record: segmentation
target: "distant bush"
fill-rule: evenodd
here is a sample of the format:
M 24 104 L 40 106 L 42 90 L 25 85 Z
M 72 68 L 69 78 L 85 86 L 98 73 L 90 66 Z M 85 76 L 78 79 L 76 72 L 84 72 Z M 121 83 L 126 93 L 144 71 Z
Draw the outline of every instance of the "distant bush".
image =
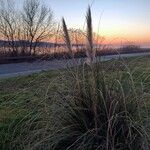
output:
M 123 53 L 131 53 L 140 51 L 140 46 L 136 45 L 127 45 L 123 46 L 121 49 L 120 47 L 120 52 Z

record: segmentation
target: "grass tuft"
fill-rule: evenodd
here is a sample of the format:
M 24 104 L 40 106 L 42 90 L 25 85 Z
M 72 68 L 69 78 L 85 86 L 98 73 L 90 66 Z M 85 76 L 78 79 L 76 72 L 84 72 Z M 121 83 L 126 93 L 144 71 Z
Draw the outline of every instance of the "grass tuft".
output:
M 114 78 L 109 78 L 102 66 L 100 62 L 93 62 L 94 54 L 93 43 L 92 20 L 90 6 L 88 9 L 86 18 L 87 22 L 87 59 L 89 59 L 89 66 L 83 65 L 80 69 L 72 70 L 65 79 L 66 81 L 63 80 L 67 87 L 64 92 L 57 93 L 58 98 L 53 106 L 55 108 L 52 114 L 52 119 L 54 122 L 54 131 L 49 138 L 50 147 L 51 149 L 74 150 L 86 149 L 87 150 L 96 150 L 129 149 L 149 149 L 149 139 L 148 128 L 146 128 L 142 119 L 142 112 L 144 100 L 142 98 L 144 93 L 140 93 L 136 87 L 132 74 L 126 65 L 124 68 L 127 68 L 125 73 L 122 77 L 114 76 Z M 65 37 L 69 36 L 65 30 L 68 29 L 63 27 L 65 36 Z
M 101 67 L 99 64 L 95 64 L 91 67 L 83 68 L 83 72 L 77 75 L 77 72 L 73 72 L 68 75 L 69 81 L 73 82 L 71 84 L 68 82 L 67 87 L 66 94 L 61 93 L 56 104 L 54 104 L 55 109 L 52 114 L 54 118 L 55 129 L 53 135 L 49 138 L 51 145 L 51 149 L 60 149 L 64 150 L 69 149 L 77 150 L 84 149 L 89 150 L 93 150 L 101 149 L 99 150 L 120 149 L 144 149 L 144 150 L 149 148 L 149 136 L 147 127 L 146 127 L 142 118 L 142 113 L 144 100 L 142 98 L 142 94 L 134 87 L 132 77 L 127 74 L 119 80 L 116 76 L 113 80 L 109 78 L 101 71 Z

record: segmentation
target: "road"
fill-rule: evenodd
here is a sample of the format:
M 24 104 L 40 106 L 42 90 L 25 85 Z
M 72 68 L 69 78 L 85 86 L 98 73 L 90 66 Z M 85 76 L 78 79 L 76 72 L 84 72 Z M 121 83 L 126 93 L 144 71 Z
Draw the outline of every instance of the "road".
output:
M 38 61 L 31 63 L 24 62 L 22 63 L 4 64 L 0 65 L 0 78 L 6 78 L 19 76 L 28 75 L 33 73 L 37 73 L 43 71 L 54 70 L 63 69 L 67 67 L 68 66 L 80 65 L 82 61 L 85 61 L 85 59 L 78 58 L 73 61 L 72 59 L 66 60 L 61 60 L 43 61 Z M 150 55 L 150 52 L 146 52 L 148 53 L 143 53 L 127 54 L 115 55 L 103 56 L 99 59 L 102 61 L 105 61 L 113 59 L 118 59 L 120 57 L 124 58 L 125 57 L 130 57 L 143 56 Z

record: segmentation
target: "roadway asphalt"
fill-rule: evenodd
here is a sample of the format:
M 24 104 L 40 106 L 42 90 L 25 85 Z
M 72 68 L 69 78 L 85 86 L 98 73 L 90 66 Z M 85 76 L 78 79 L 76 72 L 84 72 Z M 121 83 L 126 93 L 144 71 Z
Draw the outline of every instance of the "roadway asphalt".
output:
M 85 59 L 77 58 L 79 59 L 75 59 L 74 61 L 70 59 L 71 60 L 61 60 L 43 61 L 36 61 L 32 63 L 22 62 L 24 63 L 19 63 L 5 64 L 1 64 L 0 67 L 0 78 L 6 78 L 19 76 L 28 75 L 34 73 L 40 72 L 43 71 L 54 70 L 63 69 L 67 67 L 68 66 L 80 65 L 82 61 L 85 61 Z M 146 53 L 142 53 L 130 54 L 112 55 L 106 56 L 102 56 L 100 60 L 103 61 L 111 60 L 112 59 L 116 59 L 120 57 L 130 57 L 143 56 L 150 55 L 150 52 Z M 74 62 L 75 60 L 75 64 Z
M 25 62 L 21 63 L 4 64 L 0 65 L 0 78 L 16 77 L 17 76 L 28 75 L 33 73 L 42 72 L 40 71 L 55 70 L 62 69 L 67 67 L 67 65 L 71 63 L 71 61 L 61 60 L 54 60 L 52 61 L 36 61 L 32 63 Z

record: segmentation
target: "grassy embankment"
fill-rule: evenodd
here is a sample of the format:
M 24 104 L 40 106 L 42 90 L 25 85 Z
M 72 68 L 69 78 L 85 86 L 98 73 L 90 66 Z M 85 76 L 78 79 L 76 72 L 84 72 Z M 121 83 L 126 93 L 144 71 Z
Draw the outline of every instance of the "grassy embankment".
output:
M 67 91 L 66 83 L 70 83 L 70 89 L 72 85 L 72 81 L 67 76 L 74 73 L 69 69 L 62 71 L 55 71 L 45 72 L 24 77 L 20 77 L 0 80 L 0 149 L 6 149 L 11 146 L 13 148 L 19 147 L 27 149 L 31 148 L 35 148 L 39 145 L 43 145 L 47 140 L 51 133 L 50 129 L 54 128 L 52 123 L 51 112 L 55 109 L 53 105 L 57 97 L 61 97 L 62 92 L 64 96 Z M 114 78 L 120 78 L 129 71 L 133 75 L 134 83 L 136 84 L 135 88 L 140 90 L 143 94 L 143 98 L 145 102 L 144 107 L 145 108 L 145 104 L 147 109 L 144 108 L 143 117 L 142 115 L 143 121 L 146 117 L 145 121 L 149 127 L 148 120 L 150 117 L 150 103 L 149 99 L 150 89 L 150 57 L 146 57 L 142 58 L 133 58 L 127 59 L 123 61 L 110 61 L 100 64 L 101 68 L 105 74 L 107 82 L 109 82 Z M 78 69 L 82 72 L 82 68 L 82 67 Z M 44 144 L 45 148 L 48 145 Z M 149 116 L 147 117 L 147 113 Z

